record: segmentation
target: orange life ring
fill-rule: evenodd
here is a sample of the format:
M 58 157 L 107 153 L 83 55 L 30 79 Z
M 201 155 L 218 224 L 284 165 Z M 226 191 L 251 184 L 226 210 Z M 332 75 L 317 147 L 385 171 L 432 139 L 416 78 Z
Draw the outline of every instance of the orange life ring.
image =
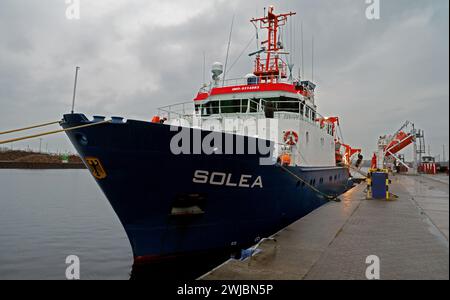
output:
M 299 138 L 298 134 L 294 131 L 286 131 L 283 138 L 285 143 L 288 145 L 292 146 L 297 144 L 299 140 Z

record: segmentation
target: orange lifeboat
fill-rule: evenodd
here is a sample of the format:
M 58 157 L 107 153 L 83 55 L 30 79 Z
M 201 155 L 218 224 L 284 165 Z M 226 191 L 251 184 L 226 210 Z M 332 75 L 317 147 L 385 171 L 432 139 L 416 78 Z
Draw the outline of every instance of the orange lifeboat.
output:
M 394 140 L 385 148 L 385 151 L 388 151 L 385 156 L 388 157 L 392 155 L 390 153 L 395 154 L 399 152 L 414 142 L 414 137 L 413 135 L 409 135 L 402 131 L 399 131 L 396 136 Z

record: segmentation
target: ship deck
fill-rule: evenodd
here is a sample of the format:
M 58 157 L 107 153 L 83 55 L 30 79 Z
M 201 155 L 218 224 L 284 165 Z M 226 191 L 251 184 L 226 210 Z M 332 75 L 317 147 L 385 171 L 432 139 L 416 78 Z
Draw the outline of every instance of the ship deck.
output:
M 359 185 L 342 196 L 340 203 L 332 202 L 322 207 L 276 234 L 270 239 L 265 240 L 258 245 L 259 252 L 243 261 L 230 260 L 199 278 L 207 280 L 329 280 L 366 279 L 366 269 L 370 266 L 366 262 L 367 256 L 376 255 L 380 260 L 380 279 L 386 280 L 405 279 L 449 279 L 449 178 L 445 176 L 417 176 L 397 175 L 391 177 L 392 183 L 390 190 L 400 198 L 393 201 L 366 200 L 364 192 L 365 184 Z

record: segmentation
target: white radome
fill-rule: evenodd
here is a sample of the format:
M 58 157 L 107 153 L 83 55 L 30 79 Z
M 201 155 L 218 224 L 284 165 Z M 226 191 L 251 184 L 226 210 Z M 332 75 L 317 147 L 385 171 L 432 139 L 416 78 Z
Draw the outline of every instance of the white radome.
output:
M 223 74 L 223 70 L 224 68 L 223 64 L 219 62 L 215 62 L 214 64 L 213 62 L 211 73 L 212 71 L 212 74 L 216 77 L 221 76 L 219 75 Z

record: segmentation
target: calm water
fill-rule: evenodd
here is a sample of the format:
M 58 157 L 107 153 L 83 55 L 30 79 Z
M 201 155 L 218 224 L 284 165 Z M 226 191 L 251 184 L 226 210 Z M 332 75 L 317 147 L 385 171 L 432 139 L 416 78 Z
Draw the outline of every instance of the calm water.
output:
M 228 258 L 229 254 L 183 261 L 136 270 L 132 273 L 132 254 L 127 237 L 117 217 L 103 194 L 87 170 L 0 170 L 0 279 L 65 279 L 66 257 L 70 255 L 76 255 L 80 258 L 82 279 L 194 279 L 210 270 Z
M 132 252 L 124 230 L 107 200 L 87 170 L 0 170 L 0 279 L 48 279 L 65 280 L 66 264 L 66 256 L 75 255 L 80 259 L 80 275 L 83 280 L 103 279 L 195 279 L 229 258 L 229 253 L 193 259 L 179 259 L 175 262 L 163 263 L 132 270 Z
M 125 233 L 118 219 L 98 186 L 86 170 L 0 170 L 0 279 L 65 279 L 65 260 L 68 255 L 77 255 L 80 259 L 81 279 L 129 279 L 132 265 L 132 253 Z

